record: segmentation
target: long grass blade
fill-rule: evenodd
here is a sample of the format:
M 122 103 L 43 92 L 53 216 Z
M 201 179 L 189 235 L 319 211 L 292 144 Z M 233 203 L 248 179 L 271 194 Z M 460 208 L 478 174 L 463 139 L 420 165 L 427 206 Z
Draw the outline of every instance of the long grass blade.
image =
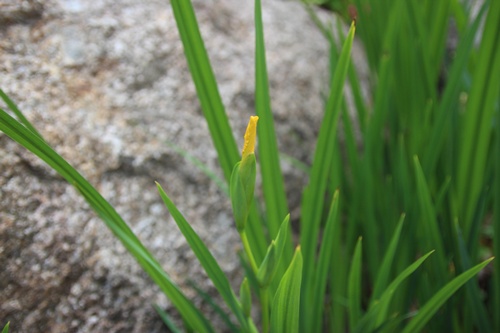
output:
M 405 218 L 405 214 L 402 214 L 392 238 L 388 248 L 385 254 L 376 279 L 372 295 L 372 302 L 378 300 L 383 290 L 389 283 L 389 279 L 394 259 L 396 255 L 396 251 L 399 241 L 403 224 Z
M 449 71 L 449 76 L 436 112 L 436 118 L 430 136 L 429 142 L 433 143 L 428 148 L 422 162 L 424 170 L 428 175 L 433 171 L 445 142 L 446 134 L 450 132 L 451 126 L 446 126 L 451 123 L 451 117 L 453 113 L 449 110 L 456 110 L 463 83 L 462 77 L 466 71 L 469 58 L 474 45 L 474 39 L 481 22 L 486 12 L 487 7 L 486 2 L 482 7 L 477 16 L 469 27 L 460 41 L 456 51 L 454 60 Z
M 186 297 L 163 270 L 160 265 L 148 251 L 114 209 L 85 178 L 78 173 L 70 164 L 59 155 L 38 136 L 10 116 L 4 110 L 0 109 L 0 130 L 6 134 L 15 141 L 39 157 L 57 172 L 79 191 L 92 208 L 96 211 L 103 221 L 123 244 L 177 308 L 183 317 L 190 320 L 193 327 L 201 332 L 213 332 L 212 327 L 206 319 Z
M 232 169 L 239 159 L 238 149 L 232 133 L 218 89 L 218 87 L 199 29 L 192 5 L 190 1 L 172 0 L 171 2 L 181 39 L 183 43 L 185 54 L 197 91 L 201 106 L 209 128 L 216 149 L 218 153 L 220 164 L 223 170 L 226 180 L 229 181 L 231 175 Z
M 342 97 L 344 84 L 347 74 L 348 66 L 350 59 L 350 53 L 354 37 L 355 27 L 353 22 L 343 47 L 341 53 L 333 78 L 329 98 L 325 110 L 325 115 L 321 126 L 313 162 L 309 184 L 306 189 L 302 202 L 301 227 L 301 245 L 303 249 L 304 261 L 304 286 L 311 286 L 313 267 L 315 261 L 316 253 L 316 244 L 318 239 L 318 235 L 324 204 L 323 198 L 328 182 L 328 177 L 333 158 L 334 148 L 334 144 L 336 140 L 337 125 L 340 114 Z
M 425 246 L 424 250 L 435 249 L 437 253 L 437 258 L 434 271 L 434 277 L 441 283 L 447 280 L 443 272 L 446 270 L 447 264 L 445 253 L 445 249 L 442 236 L 438 226 L 437 215 L 432 200 L 429 188 L 419 161 L 418 157 L 415 155 L 413 159 L 414 163 L 416 184 L 421 216 L 422 238 L 425 242 Z
M 362 309 L 361 305 L 362 301 L 362 287 L 361 283 L 362 263 L 362 238 L 360 237 L 357 242 L 352 260 L 351 267 L 349 274 L 348 290 L 349 308 L 349 317 L 350 327 L 353 328 L 355 327 L 361 318 L 362 314 Z
M 334 252 L 334 247 L 341 245 L 335 242 L 336 239 L 340 238 L 340 235 L 336 235 L 340 232 L 339 205 L 339 193 L 337 190 L 334 194 L 329 213 L 323 234 L 315 276 L 314 291 L 312 297 L 312 301 L 309 306 L 310 310 L 308 315 L 303 316 L 304 320 L 308 320 L 308 324 L 305 325 L 310 332 L 320 332 L 323 325 L 323 317 L 325 310 L 324 300 L 327 293 L 326 286 L 329 272 L 333 269 L 337 269 L 337 267 L 332 268 L 332 256 Z
M 415 271 L 423 264 L 423 262 L 435 251 L 433 250 L 424 255 L 409 266 L 398 275 L 381 294 L 380 298 L 372 302 L 367 312 L 355 327 L 354 331 L 359 333 L 366 332 L 370 332 L 376 329 L 389 319 L 388 312 L 389 306 L 394 294 L 401 284 Z
M 496 108 L 495 104 L 498 100 L 498 93 L 500 89 L 500 43 L 500 1 L 490 1 L 490 7 L 487 15 L 475 70 L 470 93 L 468 98 L 467 107 L 462 123 L 461 148 L 458 164 L 457 185 L 458 204 L 461 209 L 461 223 L 464 223 L 463 230 L 465 235 L 468 235 L 471 228 L 472 219 L 484 181 L 484 176 L 487 157 L 489 152 L 493 116 Z
M 271 316 L 271 332 L 276 333 L 299 333 L 299 317 L 301 292 L 302 274 L 303 262 L 300 245 L 296 250 L 291 263 L 281 280 L 273 300 Z
M 439 290 L 431 299 L 420 308 L 417 314 L 404 329 L 401 333 L 416 333 L 420 332 L 439 309 L 455 292 L 478 273 L 495 258 L 491 258 L 473 267 L 456 277 Z
M 24 115 L 19 109 L 17 106 L 1 88 L 0 91 L 0 98 L 5 102 L 8 107 L 16 116 L 22 124 L 41 139 L 43 140 L 43 138 L 41 135 L 31 123 Z
M 281 171 L 273 118 L 271 108 L 265 51 L 264 34 L 262 19 L 261 0 L 255 0 L 255 34 L 256 38 L 255 45 L 255 103 L 256 113 L 260 119 L 258 130 L 258 138 L 260 143 L 258 149 L 264 196 L 266 206 L 267 224 L 270 238 L 274 239 L 280 227 L 280 223 L 288 212 L 288 208 Z M 291 241 L 290 241 L 285 253 L 288 259 L 291 259 L 292 253 Z
M 246 317 L 243 313 L 242 310 L 226 276 L 211 253 L 203 242 L 183 216 L 159 184 L 157 183 L 158 190 L 165 204 L 170 212 L 194 253 L 205 270 L 208 276 L 214 284 L 226 303 L 245 330 L 248 330 L 248 325 Z
M 167 142 L 167 145 L 184 158 L 191 163 L 196 167 L 204 174 L 212 180 L 227 197 L 229 197 L 229 190 L 227 185 L 225 181 L 218 176 L 218 175 L 199 159 L 195 156 L 189 153 L 189 152 L 172 142 Z
M 480 290 L 476 279 L 472 279 L 465 285 L 467 298 L 469 306 L 468 308 L 474 320 L 475 325 L 480 333 L 484 333 L 493 332 L 487 313 L 486 308 L 481 297 L 481 290 Z M 455 228 L 458 248 L 460 256 L 460 264 L 462 271 L 468 269 L 472 266 L 471 261 L 459 224 L 455 222 Z
M 179 32 L 184 48 L 185 54 L 198 95 L 203 113 L 207 121 L 211 136 L 218 154 L 219 161 L 227 183 L 229 183 L 233 168 L 240 158 L 236 143 L 217 87 L 217 83 L 203 42 L 191 1 L 187 0 L 171 0 L 172 7 Z M 252 204 L 248 225 L 248 236 L 258 264 L 263 258 L 267 247 L 267 243 L 256 206 Z
M 219 306 L 211 295 L 205 291 L 200 288 L 195 282 L 190 280 L 188 283 L 205 302 L 207 302 L 214 311 L 221 319 L 226 325 L 230 332 L 240 332 L 239 328 L 232 322 L 228 314 Z
M 165 311 L 160 307 L 154 303 L 153 307 L 160 317 L 171 333 L 182 333 L 182 332 L 175 324 L 171 318 L 166 311 Z

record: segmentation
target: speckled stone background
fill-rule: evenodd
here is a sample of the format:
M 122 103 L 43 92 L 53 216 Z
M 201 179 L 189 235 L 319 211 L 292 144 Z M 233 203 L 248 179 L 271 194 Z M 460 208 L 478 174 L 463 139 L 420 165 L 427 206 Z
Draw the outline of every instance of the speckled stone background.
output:
M 184 287 L 189 297 L 196 294 L 185 285 L 189 278 L 210 292 L 214 291 L 162 203 L 154 185 L 155 179 L 161 183 L 212 251 L 237 289 L 241 276 L 235 251 L 240 244 L 233 225 L 228 198 L 209 178 L 166 144 L 171 142 L 188 151 L 221 176 L 216 157 L 186 64 L 169 2 L 165 0 L 140 1 L 136 0 L 0 0 L 0 86 L 21 108 L 53 147 L 92 182 L 113 205 L 159 260 L 175 281 Z M 0 133 L 0 326 L 10 319 L 12 332 L 166 332 L 150 304 L 157 303 L 171 311 L 169 302 L 73 189 L 51 170 L 4 135 Z M 280 149 L 304 162 L 310 159 L 322 113 L 322 93 L 328 78 L 327 44 L 298 1 L 263 0 L 271 95 Z M 253 1 L 229 0 L 195 0 L 194 5 L 219 84 L 220 91 L 239 144 L 248 118 L 253 112 L 254 66 Z M 283 163 L 291 208 L 297 207 L 304 174 Z M 211 318 L 216 318 L 209 308 L 197 300 Z

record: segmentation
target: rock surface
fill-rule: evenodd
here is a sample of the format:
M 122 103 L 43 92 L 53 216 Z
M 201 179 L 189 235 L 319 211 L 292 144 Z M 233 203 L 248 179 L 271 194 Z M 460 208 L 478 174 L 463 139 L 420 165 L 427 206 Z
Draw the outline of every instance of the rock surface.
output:
M 216 294 L 157 194 L 154 181 L 159 181 L 213 252 L 236 288 L 241 276 L 235 250 L 240 244 L 234 229 L 228 199 L 216 184 L 167 144 L 173 143 L 195 156 L 221 176 L 217 160 L 187 67 L 169 1 L 55 0 L 39 1 L 0 0 L 0 87 L 15 101 L 51 145 L 86 177 L 108 199 L 175 280 L 191 298 L 196 294 L 186 286 L 187 279 L 192 279 L 204 289 Z M 151 303 L 170 309 L 168 301 L 74 189 L 46 166 L 4 135 L 0 134 L 0 313 L 0 326 L 10 319 L 12 332 L 166 332 Z M 264 19 L 272 103 L 280 149 L 306 162 L 310 158 L 322 113 L 321 93 L 326 85 L 328 56 L 326 43 L 298 1 L 264 1 Z M 240 145 L 248 117 L 253 114 L 254 66 L 253 2 L 237 0 L 196 0 L 194 5 L 232 127 Z M 286 180 L 291 194 L 303 183 L 304 175 L 284 162 Z M 290 194 L 290 207 L 296 207 L 299 197 Z M 215 318 L 210 309 L 197 300 L 211 318 Z

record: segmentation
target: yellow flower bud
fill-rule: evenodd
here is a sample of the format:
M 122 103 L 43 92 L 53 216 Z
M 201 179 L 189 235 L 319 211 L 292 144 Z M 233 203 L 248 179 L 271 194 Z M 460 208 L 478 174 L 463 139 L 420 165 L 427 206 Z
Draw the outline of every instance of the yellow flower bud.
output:
M 257 124 L 259 117 L 257 116 L 251 116 L 244 136 L 244 144 L 242 152 L 242 160 L 250 154 L 254 153 L 256 140 L 256 136 Z

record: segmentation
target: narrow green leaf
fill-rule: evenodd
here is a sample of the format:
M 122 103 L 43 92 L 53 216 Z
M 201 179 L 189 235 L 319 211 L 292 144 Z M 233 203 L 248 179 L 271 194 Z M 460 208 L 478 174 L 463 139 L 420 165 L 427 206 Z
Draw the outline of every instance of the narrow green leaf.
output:
M 184 48 L 185 54 L 196 89 L 203 113 L 206 119 L 213 142 L 218 154 L 219 161 L 226 180 L 229 184 L 233 167 L 240 159 L 238 149 L 217 87 L 217 83 L 200 33 L 196 17 L 190 0 L 170 0 L 179 32 Z M 267 248 L 267 243 L 256 207 L 252 204 L 248 224 L 247 233 L 255 255 L 257 262 L 261 262 Z
M 211 135 L 216 149 L 218 153 L 220 164 L 223 170 L 226 180 L 229 181 L 232 169 L 234 165 L 239 159 L 238 149 L 232 133 L 218 89 L 217 83 L 201 36 L 191 1 L 171 0 L 172 7 L 180 35 L 184 48 L 185 54 L 196 88 L 203 112 L 208 124 Z
M 189 287 L 192 287 L 201 298 L 202 299 L 209 304 L 209 305 L 214 311 L 222 320 L 228 328 L 230 332 L 238 332 L 239 330 L 231 320 L 228 315 L 216 302 L 212 296 L 205 291 L 200 288 L 194 281 L 188 280 Z
M 465 286 L 469 307 L 469 311 L 474 319 L 475 325 L 480 333 L 484 333 L 493 332 L 487 313 L 485 306 L 481 297 L 481 292 L 476 279 L 471 279 Z M 460 256 L 460 262 L 462 270 L 468 269 L 472 266 L 470 257 L 465 244 L 459 224 L 456 221 L 455 226 L 455 230 L 457 239 L 457 243 Z
M 368 56 L 378 60 L 372 64 L 377 73 L 377 88 L 374 92 L 374 101 L 373 110 L 367 123 L 364 139 L 365 150 L 363 160 L 360 164 L 360 171 L 358 185 L 355 189 L 357 191 L 355 213 L 360 215 L 359 219 L 363 221 L 362 225 L 365 238 L 364 246 L 366 250 L 367 262 L 371 275 L 376 276 L 380 259 L 379 246 L 378 242 L 381 232 L 377 222 L 377 204 L 378 190 L 384 185 L 375 183 L 383 173 L 383 163 L 385 135 L 392 103 L 394 103 L 387 92 L 392 91 L 393 87 L 393 70 L 396 57 L 393 53 L 393 45 L 397 39 L 396 32 L 400 30 L 401 21 L 400 8 L 404 2 L 398 2 L 386 9 L 388 15 L 381 24 L 387 22 L 387 30 L 379 30 L 377 35 L 377 30 L 371 31 L 373 29 L 381 29 L 381 27 L 375 27 L 376 21 L 371 22 L 372 18 L 376 19 L 378 15 L 367 13 L 360 9 L 359 16 L 360 23 L 364 14 L 370 17 L 364 17 L 370 24 L 365 26 L 360 24 L 360 35 L 363 39 L 362 30 L 371 37 L 365 36 L 365 46 L 372 48 Z M 358 232 L 354 230 L 350 241 L 355 242 Z M 377 5 L 377 11 L 383 11 L 383 6 L 379 9 Z M 368 42 L 375 44 L 368 46 Z
M 459 40 L 459 44 L 455 53 L 453 62 L 449 71 L 448 80 L 436 111 L 436 115 L 429 140 L 432 144 L 427 147 L 425 156 L 423 156 L 423 167 L 427 174 L 434 170 L 436 164 L 445 142 L 446 135 L 452 127 L 447 125 L 451 124 L 451 117 L 453 113 L 449 111 L 457 109 L 459 97 L 463 84 L 463 76 L 467 69 L 468 62 L 471 53 L 474 46 L 474 42 L 477 31 L 484 17 L 487 7 L 485 2 L 472 24 L 468 28 L 464 36 Z
M 288 265 L 288 262 L 286 258 L 285 259 L 281 258 L 290 239 L 290 214 L 287 214 L 282 222 L 278 233 L 275 239 L 276 244 L 277 248 L 278 260 L 280 260 L 284 261 L 284 263 Z
M 243 312 L 244 313 L 246 317 L 250 317 L 251 313 L 252 301 L 250 286 L 247 278 L 245 277 L 242 282 L 240 288 L 240 301 L 242 306 Z
M 160 317 L 171 333 L 182 333 L 182 331 L 177 327 L 168 314 L 168 313 L 161 308 L 156 304 L 153 304 L 153 307 Z
M 333 248 L 331 256 L 330 267 L 330 275 L 328 281 L 331 297 L 330 309 L 325 309 L 325 320 L 329 328 L 330 332 L 341 332 L 345 330 L 346 324 L 348 304 L 347 303 L 347 282 L 349 267 L 349 258 L 346 254 L 345 245 L 343 241 L 343 223 L 340 223 L 340 211 L 341 213 L 340 196 L 338 206 L 338 215 L 334 224 L 334 229 L 331 236 L 332 240 Z M 322 256 L 320 251 L 319 263 L 322 265 Z M 334 207 L 329 211 L 334 215 Z M 324 237 L 330 237 L 326 233 Z M 327 251 L 325 247 L 325 252 Z
M 302 271 L 303 261 L 300 246 L 298 246 L 296 250 L 291 263 L 281 280 L 273 300 L 271 311 L 271 332 L 276 333 L 299 333 L 299 318 L 302 276 Z
M 389 278 L 396 252 L 403 224 L 405 218 L 405 214 L 402 214 L 399 221 L 388 248 L 386 252 L 376 278 L 372 295 L 371 301 L 372 303 L 378 299 L 382 293 L 383 289 L 389 284 Z
M 493 253 L 495 257 L 500 258 L 500 173 L 496 171 L 494 178 L 494 185 L 493 206 L 494 215 L 493 224 Z M 500 260 L 494 261 L 494 270 L 492 283 L 493 287 L 493 296 L 492 313 L 500 313 Z M 495 169 L 500 171 L 500 117 L 497 113 L 496 124 L 496 144 L 494 152 L 495 160 Z M 500 331 L 500 316 L 493 316 L 494 327 L 495 331 Z
M 284 153 L 280 153 L 280 159 L 292 166 L 294 168 L 302 172 L 306 175 L 310 175 L 310 170 L 309 166 L 305 163 L 289 155 Z
M 229 197 L 229 190 L 226 182 L 222 179 L 212 170 L 204 163 L 198 158 L 176 144 L 169 141 L 167 145 L 191 163 L 196 167 L 204 174 L 212 180 L 219 188 L 223 192 Z
M 493 131 L 492 123 L 500 88 L 500 55 L 500 1 L 491 1 L 485 23 L 476 66 L 472 81 L 471 90 L 468 98 L 466 111 L 463 115 L 460 151 L 458 163 L 457 184 L 457 193 L 461 216 L 461 223 L 464 223 L 463 230 L 465 235 L 469 235 L 473 220 L 473 215 L 482 191 L 487 158 L 490 150 L 490 141 Z
M 445 273 L 447 265 L 447 261 L 445 255 L 445 250 L 441 233 L 438 226 L 437 215 L 432 200 L 431 195 L 417 155 L 413 157 L 415 171 L 415 175 L 421 218 L 421 226 L 422 232 L 421 236 L 425 243 L 423 250 L 436 249 L 437 255 L 436 261 L 434 267 L 434 277 L 439 280 L 435 281 L 443 282 L 447 280 Z
M 326 286 L 329 272 L 333 269 L 337 269 L 337 267 L 332 268 L 332 258 L 335 247 L 341 245 L 335 243 L 335 239 L 341 237 L 336 234 L 340 232 L 339 205 L 339 191 L 337 190 L 334 194 L 323 234 L 315 276 L 314 291 L 312 295 L 312 299 L 309 305 L 310 310 L 309 314 L 303 317 L 309 323 L 305 325 L 310 332 L 320 332 L 323 325 L 323 318 L 325 310 L 324 300 L 327 293 Z
M 425 326 L 439 309 L 457 290 L 478 273 L 495 258 L 493 257 L 473 267 L 456 277 L 439 290 L 427 303 L 420 308 L 417 314 L 404 329 L 401 333 L 417 333 L 422 331 Z
M 43 138 L 36 129 L 29 121 L 19 109 L 17 106 L 8 96 L 1 88 L 0 90 L 0 97 L 7 105 L 9 109 L 13 112 L 23 125 L 36 135 L 41 139 L 43 140 Z
M 261 284 L 261 287 L 268 287 L 273 280 L 279 282 L 284 273 L 282 274 L 276 274 L 280 266 L 284 266 L 287 267 L 289 262 L 283 255 L 285 251 L 285 247 L 290 243 L 290 214 L 288 214 L 282 222 L 276 238 L 272 241 L 267 253 L 259 268 L 257 275 L 257 278 Z M 276 288 L 272 288 L 271 290 L 276 290 Z
M 361 301 L 362 303 L 362 287 L 361 283 L 362 265 L 362 239 L 363 238 L 359 237 L 355 249 L 352 260 L 351 267 L 349 274 L 348 290 L 349 308 L 349 321 L 351 329 L 354 329 L 361 318 L 362 312 Z
M 164 202 L 193 251 L 209 277 L 221 295 L 228 306 L 237 318 L 241 325 L 247 330 L 248 326 L 247 320 L 243 313 L 241 308 L 226 276 L 208 249 L 168 196 L 159 184 L 156 183 L 159 192 Z
M 8 333 L 9 331 L 10 326 L 10 322 L 7 322 L 7 323 L 2 330 L 2 332 L 0 333 Z
M 390 284 L 381 295 L 380 298 L 372 302 L 367 312 L 356 327 L 354 331 L 359 333 L 370 332 L 380 326 L 385 321 L 389 320 L 388 313 L 388 309 L 393 296 L 395 292 L 404 280 L 408 278 L 415 270 L 419 268 L 422 264 L 434 251 L 434 249 L 417 260 L 400 273 Z
M 355 26 L 353 22 L 341 52 L 340 58 L 335 70 L 332 82 L 329 98 L 325 110 L 325 115 L 320 130 L 317 144 L 314 155 L 314 161 L 312 167 L 309 184 L 306 189 L 307 195 L 303 196 L 302 204 L 301 223 L 301 243 L 304 253 L 304 285 L 309 286 L 311 282 L 314 262 L 316 255 L 316 247 L 320 223 L 324 205 L 323 197 L 328 183 L 327 179 L 331 170 L 334 151 L 333 143 L 336 141 L 337 125 L 341 109 L 341 104 L 345 79 L 346 79 L 350 56 L 355 30 Z
M 268 249 L 267 253 L 258 270 L 257 275 L 257 279 L 259 283 L 260 288 L 267 288 L 271 282 L 276 268 L 277 262 L 277 253 L 275 241 L 273 240 L 270 245 Z
M 178 287 L 163 270 L 159 264 L 144 246 L 114 209 L 85 178 L 80 175 L 70 164 L 59 155 L 38 136 L 7 114 L 4 110 L 0 109 L 0 130 L 6 134 L 15 141 L 36 155 L 49 165 L 78 190 L 89 204 L 97 213 L 108 227 L 122 243 L 172 302 L 179 311 L 183 317 L 190 320 L 192 327 L 201 332 L 213 332 L 211 325 L 206 319 L 187 298 Z
M 260 118 L 258 129 L 259 144 L 258 149 L 259 153 L 264 197 L 266 206 L 267 224 L 270 238 L 274 239 L 278 232 L 282 220 L 289 210 L 287 204 L 280 164 L 276 138 L 269 94 L 269 88 L 265 52 L 264 31 L 262 21 L 262 15 L 261 0 L 255 0 L 255 105 L 256 113 Z M 286 254 L 290 259 L 292 254 L 291 240 L 287 247 Z

